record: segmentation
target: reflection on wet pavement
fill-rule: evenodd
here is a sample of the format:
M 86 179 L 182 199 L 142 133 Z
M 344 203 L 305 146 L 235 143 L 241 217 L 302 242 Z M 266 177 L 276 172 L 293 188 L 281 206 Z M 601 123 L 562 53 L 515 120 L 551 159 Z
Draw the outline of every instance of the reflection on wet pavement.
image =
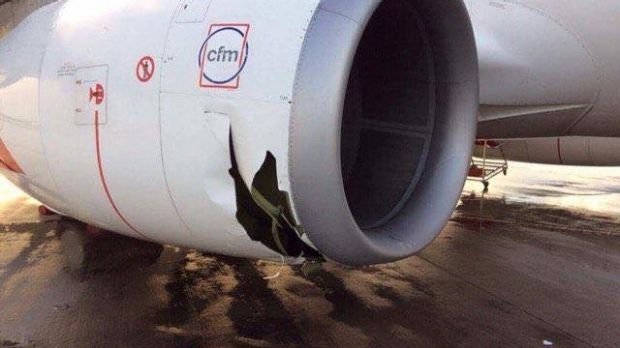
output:
M 1 203 L 0 216 L 4 224 L 0 236 L 0 347 L 25 346 L 53 347 L 58 346 L 165 346 L 200 347 L 211 346 L 270 347 L 485 346 L 543 346 L 544 339 L 560 347 L 615 347 L 620 335 L 620 237 L 620 224 L 613 201 L 619 194 L 614 185 L 620 177 L 620 170 L 607 170 L 603 178 L 594 178 L 594 172 L 564 171 L 559 176 L 555 167 L 512 165 L 509 177 L 491 182 L 491 191 L 483 196 L 480 183 L 468 183 L 453 219 L 436 242 L 417 257 L 389 265 L 353 269 L 328 263 L 321 270 L 306 277 L 297 267 L 215 256 L 169 246 L 161 247 L 111 234 L 88 232 L 80 223 L 41 219 L 35 214 L 37 203 L 19 195 Z
M 620 199 L 620 168 L 572 167 L 563 167 L 543 165 L 534 165 L 510 162 L 508 177 L 499 176 L 492 180 L 489 194 L 486 198 L 503 198 L 509 203 L 519 203 L 558 207 L 567 210 L 574 210 L 590 214 L 603 215 L 615 219 L 620 219 L 620 207 L 617 203 Z M 465 188 L 465 193 L 480 192 L 480 183 L 468 182 Z

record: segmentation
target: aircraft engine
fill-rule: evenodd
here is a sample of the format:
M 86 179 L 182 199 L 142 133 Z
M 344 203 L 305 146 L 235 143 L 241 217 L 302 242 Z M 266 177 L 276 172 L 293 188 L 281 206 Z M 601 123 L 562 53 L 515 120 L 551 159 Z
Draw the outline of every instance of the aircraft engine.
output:
M 460 195 L 467 172 L 476 132 L 479 87 L 476 45 L 468 14 L 462 0 L 269 0 L 199 0 L 99 1 L 71 0 L 53 3 L 34 13 L 0 42 L 0 172 L 54 211 L 104 229 L 155 242 L 178 245 L 231 256 L 290 261 L 326 257 L 345 264 L 360 265 L 383 263 L 406 258 L 429 244 L 445 226 Z
M 476 47 L 468 15 L 461 1 L 421 1 L 387 0 L 376 6 L 366 2 L 332 2 L 335 9 L 359 16 L 362 25 L 344 32 L 329 11 L 320 12 L 307 36 L 297 78 L 292 115 L 290 141 L 290 169 L 293 201 L 301 223 L 314 245 L 328 257 L 343 263 L 356 265 L 382 263 L 401 259 L 420 251 L 438 235 L 450 217 L 461 192 L 471 157 L 471 145 L 475 138 L 478 97 L 478 73 Z

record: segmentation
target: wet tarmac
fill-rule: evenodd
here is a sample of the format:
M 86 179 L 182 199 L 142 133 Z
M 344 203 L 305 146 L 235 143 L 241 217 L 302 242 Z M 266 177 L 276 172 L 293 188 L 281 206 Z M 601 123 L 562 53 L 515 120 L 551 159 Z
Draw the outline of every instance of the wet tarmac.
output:
M 480 183 L 468 184 L 453 219 L 436 242 L 416 257 L 390 265 L 352 269 L 329 263 L 316 273 L 305 277 L 299 268 L 202 254 L 195 251 L 140 243 L 118 236 L 84 231 L 82 226 L 53 218 L 44 220 L 36 214 L 37 204 L 3 182 L 0 186 L 0 327 L 0 347 L 36 346 L 41 347 L 228 347 L 417 347 L 533 347 L 551 345 L 558 347 L 616 347 L 620 345 L 620 210 L 620 170 L 560 169 L 553 167 L 512 164 L 509 177 L 492 181 L 490 192 L 482 196 Z

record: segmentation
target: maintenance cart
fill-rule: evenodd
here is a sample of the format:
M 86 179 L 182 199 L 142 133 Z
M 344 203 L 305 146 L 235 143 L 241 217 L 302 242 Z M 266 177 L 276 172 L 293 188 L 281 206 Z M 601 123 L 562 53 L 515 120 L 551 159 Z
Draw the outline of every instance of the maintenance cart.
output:
M 493 178 L 501 173 L 507 176 L 508 168 L 508 163 L 501 146 L 498 142 L 489 140 L 476 140 L 476 146 L 482 147 L 482 158 L 473 157 L 471 163 L 468 175 L 468 180 L 481 182 L 484 185 L 485 191 L 489 189 L 489 181 Z M 493 158 L 489 158 L 489 151 L 499 151 L 499 156 L 493 156 Z

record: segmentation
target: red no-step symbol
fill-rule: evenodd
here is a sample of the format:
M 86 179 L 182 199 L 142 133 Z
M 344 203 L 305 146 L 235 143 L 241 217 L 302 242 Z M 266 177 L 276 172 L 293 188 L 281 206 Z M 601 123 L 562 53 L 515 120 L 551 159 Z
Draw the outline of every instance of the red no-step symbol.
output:
M 136 69 L 136 73 L 138 80 L 144 83 L 150 81 L 154 74 L 155 70 L 155 62 L 153 58 L 149 56 L 144 56 L 138 63 Z

